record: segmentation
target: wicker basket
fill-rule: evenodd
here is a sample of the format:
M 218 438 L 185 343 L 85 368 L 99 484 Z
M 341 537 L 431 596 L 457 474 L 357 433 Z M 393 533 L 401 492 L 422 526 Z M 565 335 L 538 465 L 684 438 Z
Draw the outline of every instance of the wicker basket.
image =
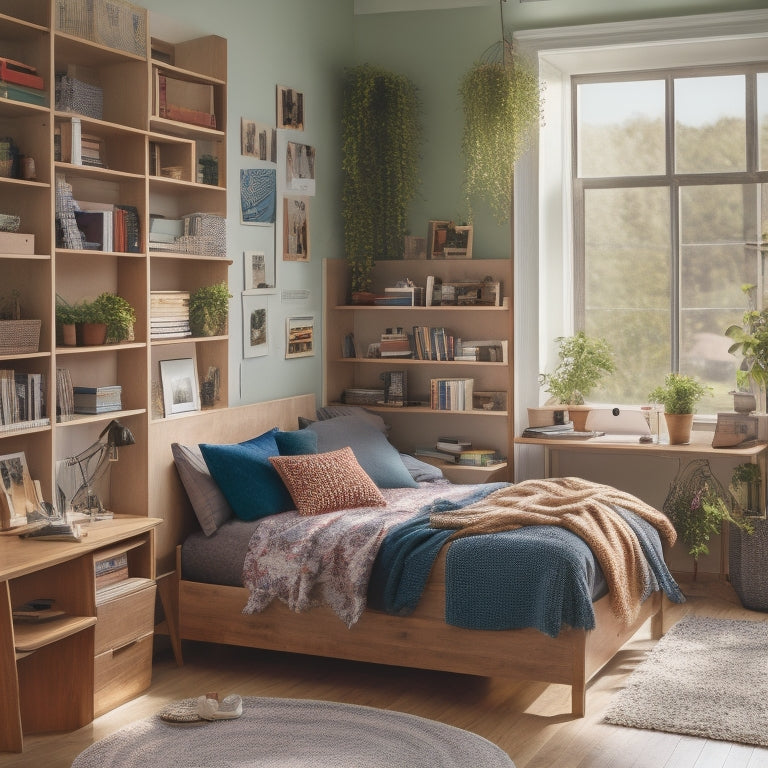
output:
M 56 15 L 56 29 L 60 31 L 139 56 L 146 56 L 147 36 L 147 10 L 121 0 L 57 0 Z
M 41 324 L 41 319 L 30 319 L 28 320 L 0 320 L 0 355 L 16 354 L 38 353 Z

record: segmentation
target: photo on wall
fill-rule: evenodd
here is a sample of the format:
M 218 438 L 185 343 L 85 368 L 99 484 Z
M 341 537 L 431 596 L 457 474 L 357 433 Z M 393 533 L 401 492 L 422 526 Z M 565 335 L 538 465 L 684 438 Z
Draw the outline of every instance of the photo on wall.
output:
M 277 127 L 281 129 L 299 130 L 304 131 L 304 94 L 292 88 L 277 85 Z
M 255 158 L 259 160 L 276 163 L 277 159 L 276 136 L 276 129 L 272 126 L 245 118 L 241 118 L 241 155 Z
M 314 348 L 314 316 L 299 316 L 287 318 L 286 325 L 286 359 L 293 358 L 311 356 L 315 355 Z
M 245 358 L 249 358 L 263 356 L 269 354 L 269 328 L 268 297 L 264 295 L 254 295 L 243 293 L 242 298 L 243 336 L 243 354 Z
M 310 261 L 309 229 L 309 210 L 310 200 L 306 197 L 285 196 L 283 200 L 283 261 Z
M 286 149 L 286 173 L 285 178 L 286 190 L 304 195 L 315 195 L 315 148 L 309 145 L 293 142 L 287 142 Z
M 240 169 L 241 223 L 257 225 L 275 223 L 276 214 L 276 169 L 264 168 Z
M 270 256 L 261 251 L 244 251 L 244 292 L 274 292 L 276 287 L 274 251 Z

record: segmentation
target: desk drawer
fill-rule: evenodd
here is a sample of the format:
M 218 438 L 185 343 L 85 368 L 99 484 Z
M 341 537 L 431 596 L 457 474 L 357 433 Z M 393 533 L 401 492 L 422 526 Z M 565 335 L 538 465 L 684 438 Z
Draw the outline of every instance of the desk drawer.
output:
M 152 631 L 154 626 L 155 584 L 152 580 L 142 580 L 142 587 L 121 597 L 97 605 L 97 619 L 94 640 L 94 654 L 97 656 L 102 653 L 122 646 Z
M 96 656 L 94 662 L 94 716 L 98 716 L 129 700 L 150 687 L 152 670 L 153 633 L 151 632 L 121 647 L 109 650 Z

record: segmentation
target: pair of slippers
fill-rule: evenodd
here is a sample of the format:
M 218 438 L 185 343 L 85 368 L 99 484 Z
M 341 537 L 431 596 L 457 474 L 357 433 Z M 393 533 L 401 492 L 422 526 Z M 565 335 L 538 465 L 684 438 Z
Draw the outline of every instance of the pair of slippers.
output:
M 203 721 L 234 719 L 242 716 L 242 698 L 238 695 L 230 695 L 219 701 L 218 694 L 214 693 L 208 693 L 195 699 L 188 699 L 172 703 L 172 704 L 159 713 L 160 718 L 167 722 L 184 724 L 199 723 Z

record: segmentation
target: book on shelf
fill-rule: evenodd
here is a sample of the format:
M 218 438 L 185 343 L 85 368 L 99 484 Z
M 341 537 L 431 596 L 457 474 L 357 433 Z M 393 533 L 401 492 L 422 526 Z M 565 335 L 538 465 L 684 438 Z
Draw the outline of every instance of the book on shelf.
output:
M 74 412 L 74 404 L 73 387 L 69 370 L 62 368 L 58 368 L 56 372 L 56 410 L 57 420 L 61 422 L 68 421 L 72 419 Z
M 430 406 L 432 410 L 442 410 L 461 411 L 472 410 L 472 399 L 474 383 L 474 378 L 432 378 L 430 382 Z
M 463 466 L 475 466 L 482 467 L 495 465 L 503 462 L 504 458 L 494 449 L 470 449 L 459 453 L 456 457 L 456 463 Z
M 508 340 L 467 340 L 457 339 L 455 359 L 460 360 L 466 360 L 480 362 L 508 362 Z
M 212 84 L 195 82 L 179 79 L 160 71 L 158 67 L 153 67 L 154 82 L 153 93 L 153 113 L 161 118 L 197 125 L 213 129 L 217 127 L 214 109 L 214 89 Z
M 7 58 L 0 58 L 0 81 L 17 84 L 37 90 L 44 90 L 44 79 L 38 74 L 36 68 L 19 61 Z
M 45 375 L 41 373 L 17 371 L 13 369 L 1 369 L 0 374 L 0 427 L 17 427 L 42 426 L 46 423 L 45 390 Z
M 121 395 L 122 389 L 120 385 L 97 387 L 83 387 L 79 386 L 73 387 L 73 396 L 74 412 L 84 414 L 95 414 L 122 410 L 122 400 Z
M 99 590 L 110 585 L 123 581 L 129 577 L 128 558 L 127 551 L 115 556 L 97 560 L 94 563 L 94 569 L 95 589 Z
M 435 449 L 440 452 L 455 455 L 459 454 L 463 451 L 470 450 L 472 446 L 471 441 L 457 438 L 455 439 L 443 437 L 439 437 L 435 445 Z
M 144 589 L 152 583 L 150 579 L 139 577 L 131 577 L 129 576 L 114 583 L 99 587 L 97 586 L 95 600 L 97 606 L 135 592 Z

